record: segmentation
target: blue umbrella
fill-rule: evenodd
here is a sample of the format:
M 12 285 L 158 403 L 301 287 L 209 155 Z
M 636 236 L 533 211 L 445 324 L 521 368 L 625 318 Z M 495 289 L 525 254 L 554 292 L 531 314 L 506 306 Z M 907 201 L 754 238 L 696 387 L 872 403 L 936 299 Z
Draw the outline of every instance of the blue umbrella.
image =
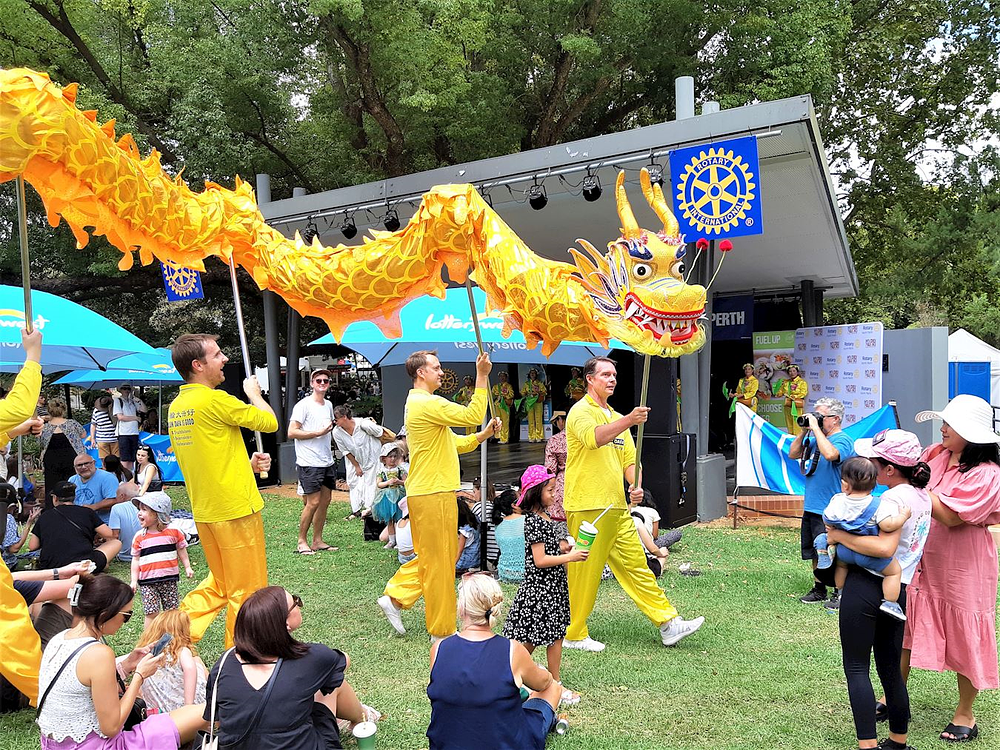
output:
M 424 349 L 437 349 L 441 362 L 473 362 L 478 352 L 466 288 L 448 289 L 444 301 L 426 295 L 408 303 L 400 312 L 402 335 L 399 339 L 389 339 L 370 321 L 352 323 L 346 330 L 340 343 L 357 352 L 374 365 L 385 366 L 403 364 L 411 353 Z M 489 351 L 492 361 L 502 363 L 581 365 L 592 356 L 606 356 L 609 350 L 595 343 L 564 341 L 548 359 L 542 355 L 540 347 L 528 349 L 523 335 L 515 330 L 507 340 L 501 334 L 504 319 L 495 313 L 488 316 L 479 313 L 479 321 L 485 348 Z M 486 294 L 476 286 L 473 291 L 477 310 L 486 309 Z M 310 343 L 329 344 L 336 343 L 331 333 Z M 620 342 L 611 340 L 612 348 L 628 348 Z
M 82 388 L 97 388 L 129 383 L 134 386 L 164 386 L 183 383 L 181 376 L 171 366 L 170 371 L 151 372 L 143 370 L 123 369 L 110 369 L 105 371 L 93 370 L 78 370 L 68 373 L 54 382 L 55 385 L 69 385 Z
M 176 370 L 173 364 L 171 349 L 164 347 L 154 349 L 151 353 L 137 353 L 118 358 L 109 363 L 109 369 L 122 369 L 169 375 L 176 375 Z
M 44 373 L 49 373 L 81 369 L 104 369 L 111 360 L 133 353 L 153 353 L 153 348 L 123 328 L 87 308 L 52 294 L 32 290 L 31 295 L 34 327 L 41 331 L 43 338 L 41 365 Z M 23 290 L 18 286 L 0 286 L 0 372 L 17 372 L 23 364 L 24 354 L 21 344 L 21 331 L 24 327 Z

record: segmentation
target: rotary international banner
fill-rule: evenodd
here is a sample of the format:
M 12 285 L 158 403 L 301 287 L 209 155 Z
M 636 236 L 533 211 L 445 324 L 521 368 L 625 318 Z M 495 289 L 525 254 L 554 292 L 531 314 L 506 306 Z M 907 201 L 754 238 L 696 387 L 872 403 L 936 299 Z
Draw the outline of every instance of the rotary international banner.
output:
M 759 234 L 763 233 L 757 137 L 749 136 L 715 143 L 675 150 L 670 152 L 671 195 L 673 210 L 680 224 L 680 235 L 686 235 L 688 242 L 698 238 L 718 239 Z
M 845 407 L 844 426 L 854 424 L 881 408 L 883 402 L 882 391 L 883 326 L 881 322 L 797 329 L 795 336 L 795 355 L 803 370 L 802 375 L 808 384 L 809 392 L 806 409 L 820 397 L 831 397 L 841 400 Z
M 783 408 L 785 398 L 773 396 L 778 392 L 781 382 L 788 378 L 787 367 L 794 361 L 795 339 L 795 330 L 786 331 L 756 332 L 753 335 L 753 362 L 756 376 L 759 382 L 760 399 L 758 406 L 758 414 L 768 422 L 783 431 L 785 427 Z

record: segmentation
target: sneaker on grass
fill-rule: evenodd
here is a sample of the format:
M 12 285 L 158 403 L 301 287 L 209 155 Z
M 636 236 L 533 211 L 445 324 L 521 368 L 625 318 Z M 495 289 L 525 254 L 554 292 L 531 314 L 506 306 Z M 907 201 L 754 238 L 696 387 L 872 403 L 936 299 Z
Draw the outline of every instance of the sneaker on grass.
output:
M 828 600 L 825 605 L 825 608 L 829 610 L 839 610 L 840 604 L 840 593 L 841 593 L 839 589 L 834 589 Z
M 883 600 L 880 607 L 880 611 L 894 618 L 899 621 L 905 622 L 907 618 L 905 614 L 898 603 L 885 600 Z
M 376 601 L 382 610 L 389 622 L 398 634 L 402 635 L 406 632 L 401 619 L 401 610 L 396 607 L 392 602 L 391 598 L 387 595 L 383 595 Z
M 591 652 L 602 652 L 605 648 L 605 644 L 589 637 L 579 640 L 575 640 L 563 639 L 563 648 L 576 649 Z
M 672 646 L 677 644 L 681 640 L 697 631 L 705 621 L 705 617 L 698 617 L 690 621 L 682 619 L 679 615 L 660 626 L 661 639 L 664 646 Z
M 828 598 L 826 591 L 826 586 L 817 583 L 808 593 L 800 598 L 800 602 L 807 603 L 815 603 L 826 602 Z

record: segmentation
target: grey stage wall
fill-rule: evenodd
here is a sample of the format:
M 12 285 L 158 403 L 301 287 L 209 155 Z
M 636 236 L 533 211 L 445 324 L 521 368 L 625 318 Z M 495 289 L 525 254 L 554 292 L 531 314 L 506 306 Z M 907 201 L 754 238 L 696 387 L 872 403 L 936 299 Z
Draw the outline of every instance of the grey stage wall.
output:
M 948 402 L 948 330 L 944 327 L 884 331 L 883 353 L 888 356 L 888 371 L 883 371 L 883 401 L 896 400 L 901 428 L 914 432 L 925 446 L 938 442 L 940 423 L 935 421 L 917 424 L 912 420 L 917 412 L 927 409 L 941 410 Z

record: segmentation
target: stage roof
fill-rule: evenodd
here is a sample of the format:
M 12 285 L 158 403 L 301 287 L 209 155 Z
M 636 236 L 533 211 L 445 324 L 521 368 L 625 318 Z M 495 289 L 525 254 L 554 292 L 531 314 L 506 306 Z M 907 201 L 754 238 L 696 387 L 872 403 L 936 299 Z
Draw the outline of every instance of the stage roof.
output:
M 313 216 L 324 244 L 356 244 L 369 227 L 380 229 L 387 201 L 398 209 L 399 219 L 405 226 L 419 200 L 419 195 L 436 184 L 475 183 L 513 230 L 540 256 L 571 262 L 567 250 L 579 236 L 601 247 L 619 234 L 613 189 L 618 165 L 626 168 L 630 199 L 640 225 L 655 230 L 661 227 L 640 194 L 637 170 L 653 160 L 669 173 L 667 152 L 673 148 L 711 143 L 755 133 L 759 138 L 764 235 L 737 238 L 713 289 L 717 293 L 798 291 L 802 280 L 810 280 L 829 297 L 854 296 L 859 289 L 811 97 L 802 96 L 742 107 L 535 150 L 413 174 L 387 180 L 265 203 L 260 208 L 270 224 L 289 235 L 306 227 L 308 216 Z M 581 183 L 586 165 L 596 165 L 603 187 L 603 197 L 590 204 L 557 176 L 561 171 L 572 186 Z M 536 175 L 548 193 L 548 205 L 540 212 L 529 207 L 523 194 Z M 360 234 L 349 242 L 338 231 L 346 212 L 353 215 Z

